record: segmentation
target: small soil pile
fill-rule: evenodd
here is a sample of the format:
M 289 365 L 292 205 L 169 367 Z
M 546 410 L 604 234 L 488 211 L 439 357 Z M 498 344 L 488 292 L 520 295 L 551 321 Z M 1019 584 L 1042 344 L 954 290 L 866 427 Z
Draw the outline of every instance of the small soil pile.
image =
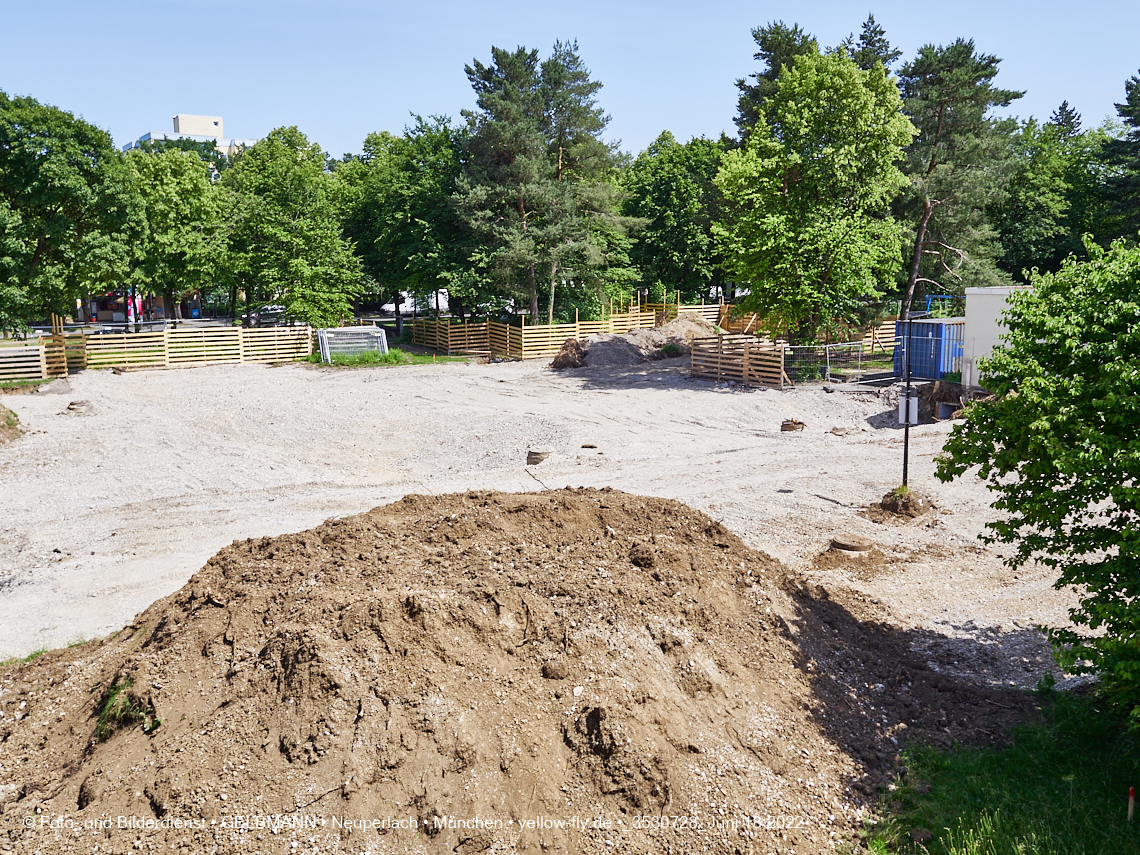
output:
M 890 514 L 914 519 L 929 513 L 932 508 L 930 501 L 924 496 L 912 490 L 908 490 L 902 493 L 893 491 L 884 495 L 880 503 L 882 510 Z
M 21 433 L 18 417 L 4 406 L 0 405 L 0 443 L 6 442 L 17 438 Z
M 553 369 L 558 370 L 583 367 L 585 365 L 586 351 L 582 344 L 576 339 L 571 338 L 565 341 L 560 351 L 555 357 L 550 366 Z
M 650 329 L 634 330 L 622 335 L 600 334 L 592 336 L 586 340 L 586 357 L 588 366 L 629 366 L 655 359 L 668 358 L 670 354 L 661 350 L 668 344 L 676 345 L 674 356 L 687 355 L 691 350 L 691 343 L 694 338 L 707 337 L 715 334 L 715 327 L 697 315 L 683 314 L 667 324 Z
M 543 493 L 418 496 L 293 535 L 234 543 L 217 554 L 182 590 L 154 604 L 114 638 L 48 654 L 0 673 L 0 801 L 7 840 L 15 852 L 404 852 L 558 851 L 571 852 L 830 852 L 836 836 L 849 839 L 863 816 L 856 785 L 864 770 L 847 757 L 844 732 L 872 767 L 894 752 L 880 713 L 868 718 L 854 699 L 859 657 L 825 628 L 810 661 L 793 638 L 809 607 L 773 560 L 748 548 L 716 522 L 676 502 L 601 490 L 567 490 Z M 834 691 L 849 712 L 823 712 L 812 689 L 832 647 L 850 663 L 851 683 Z M 838 627 L 839 611 L 828 603 L 824 620 Z

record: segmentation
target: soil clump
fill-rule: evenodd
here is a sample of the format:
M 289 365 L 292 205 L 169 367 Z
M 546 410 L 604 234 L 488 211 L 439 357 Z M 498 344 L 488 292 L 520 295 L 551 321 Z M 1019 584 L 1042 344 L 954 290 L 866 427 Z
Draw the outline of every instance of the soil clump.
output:
M 694 338 L 713 336 L 716 328 L 698 315 L 682 314 L 671 322 L 657 328 L 633 330 L 621 335 L 604 333 L 591 336 L 585 340 L 585 364 L 591 367 L 625 367 L 659 359 L 674 358 L 691 353 L 691 343 Z M 555 368 L 581 366 L 553 364 Z M 563 346 L 563 352 L 569 343 Z

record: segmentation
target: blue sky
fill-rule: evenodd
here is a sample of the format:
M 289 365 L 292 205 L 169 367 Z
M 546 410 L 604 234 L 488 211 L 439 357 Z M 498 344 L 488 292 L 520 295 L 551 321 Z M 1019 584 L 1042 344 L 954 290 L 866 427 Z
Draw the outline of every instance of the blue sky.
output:
M 362 0 L 122 0 L 114 3 L 62 0 L 0 0 L 0 89 L 62 107 L 110 131 L 120 146 L 147 131 L 171 131 L 174 113 L 222 115 L 228 136 L 259 137 L 278 125 L 296 125 L 332 155 L 359 151 L 365 134 L 378 130 L 401 131 L 411 113 L 458 115 L 474 101 L 463 67 L 475 58 L 488 62 L 491 45 L 538 47 L 545 57 L 555 39 L 577 39 L 583 59 L 604 86 L 599 101 L 613 118 L 606 135 L 636 154 L 666 128 L 682 139 L 734 130 L 735 79 L 758 70 L 750 29 L 776 19 L 798 23 L 829 47 L 859 27 L 870 10 L 908 60 L 920 45 L 973 37 L 980 50 L 1003 58 L 998 85 L 1028 92 L 1009 112 L 1045 118 L 1065 98 L 1082 113 L 1087 127 L 1115 114 L 1113 102 L 1123 100 L 1125 79 L 1140 72 L 1140 2 L 959 2 L 947 4 L 880 2 L 868 6 L 837 2 L 722 2 L 715 4 L 581 0 L 559 4 L 528 2 L 366 2 Z

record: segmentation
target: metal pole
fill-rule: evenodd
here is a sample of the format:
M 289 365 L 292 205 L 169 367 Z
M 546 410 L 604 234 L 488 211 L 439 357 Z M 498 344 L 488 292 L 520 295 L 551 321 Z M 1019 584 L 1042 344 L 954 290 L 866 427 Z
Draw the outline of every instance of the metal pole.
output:
M 906 365 L 905 372 L 905 390 L 906 398 L 904 412 L 904 452 L 903 463 L 902 486 L 906 487 L 908 480 L 909 432 L 911 409 L 911 349 L 913 320 L 908 311 L 907 326 L 907 336 L 905 354 Z

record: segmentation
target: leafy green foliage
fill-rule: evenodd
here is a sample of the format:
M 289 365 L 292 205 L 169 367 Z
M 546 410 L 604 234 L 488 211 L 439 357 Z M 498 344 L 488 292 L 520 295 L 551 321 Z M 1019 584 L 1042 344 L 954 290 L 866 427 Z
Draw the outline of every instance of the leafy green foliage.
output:
M 680 290 L 684 301 L 704 300 L 712 286 L 724 284 L 712 229 L 713 223 L 720 218 L 720 193 L 714 182 L 724 149 L 720 143 L 698 137 L 681 145 L 667 130 L 636 158 L 622 178 L 626 195 L 622 210 L 625 215 L 646 221 L 630 254 L 651 294 L 658 299 L 666 293 Z
M 1107 253 L 1090 244 L 1090 261 L 1067 260 L 1058 273 L 1033 276 L 1034 290 L 1012 296 L 1004 343 L 980 364 L 984 384 L 996 397 L 968 406 L 964 422 L 954 427 L 937 464 L 937 476 L 946 482 L 974 467 L 997 497 L 993 507 L 1003 516 L 989 525 L 992 540 L 1016 546 L 1007 563 L 1014 568 L 1033 560 L 1058 572 L 1057 587 L 1073 587 L 1081 600 L 1069 614 L 1074 624 L 1097 635 L 1068 630 L 1051 631 L 1061 664 L 1073 673 L 1098 673 L 1104 692 L 1140 725 L 1140 479 L 1140 448 L 1135 441 L 1140 422 L 1140 251 L 1117 243 Z
M 11 97 L 0 91 L 0 330 L 20 329 L 53 311 L 63 314 L 74 313 L 75 300 L 86 288 L 115 281 L 126 272 L 136 191 L 132 176 L 108 133 L 70 114 L 27 97 Z
M 767 102 L 744 148 L 725 153 L 716 182 L 724 194 L 725 220 L 715 227 L 728 271 L 751 289 L 741 306 L 768 319 L 769 326 L 810 341 L 820 329 L 854 313 L 858 299 L 879 296 L 882 282 L 892 275 L 899 263 L 900 229 L 885 211 L 905 180 L 896 164 L 914 129 L 901 113 L 899 91 L 880 64 L 865 72 L 842 52 L 801 56 L 781 75 L 777 93 Z
M 212 167 L 213 171 L 219 174 L 229 167 L 230 163 L 226 155 L 217 149 L 217 141 L 209 142 L 204 142 L 186 138 L 175 138 L 177 139 L 149 140 L 141 142 L 138 150 L 150 153 L 160 153 L 170 151 L 178 151 L 192 154 L 205 163 Z
M 988 214 L 999 238 L 1001 249 L 997 262 L 1001 269 L 1023 282 L 1027 270 L 1056 271 L 1068 255 L 1084 256 L 1083 235 L 1093 233 L 1103 216 L 1104 204 L 1100 188 L 1104 145 L 1110 138 L 1104 129 L 1079 132 L 1080 116 L 1063 103 L 1048 124 L 1040 125 L 1033 119 L 1024 122 L 1011 138 L 1010 158 L 1006 169 L 1007 189 L 998 203 L 990 207 Z
M 137 235 L 132 244 L 132 269 L 134 281 L 144 290 L 167 294 L 167 305 L 179 303 L 186 292 L 206 287 L 214 281 L 215 272 L 226 250 L 223 216 L 224 201 L 221 189 L 211 182 L 207 166 L 195 155 L 176 149 L 169 149 L 155 153 L 135 149 L 127 153 L 127 162 L 136 175 L 140 203 L 137 209 Z
M 319 146 L 310 143 L 296 127 L 276 129 L 245 152 L 222 177 L 223 184 L 236 195 L 228 272 L 253 306 L 283 305 L 287 314 L 319 327 L 333 326 L 353 314 L 352 297 L 362 292 L 360 261 L 354 254 L 352 244 L 343 237 L 341 220 L 348 191 L 325 167 L 325 157 Z
M 789 27 L 781 21 L 775 21 L 752 29 L 752 36 L 758 48 L 753 58 L 766 64 L 762 70 L 746 78 L 738 79 L 736 85 L 740 93 L 738 100 L 738 112 L 735 120 L 741 139 L 745 141 L 759 118 L 760 112 L 768 100 L 777 93 L 779 77 L 785 68 L 790 68 L 798 57 L 819 53 L 817 40 L 795 24 Z
M 438 289 L 448 289 L 452 312 L 458 314 L 489 302 L 489 296 L 478 288 L 482 281 L 471 276 L 467 258 L 469 237 L 452 204 L 463 151 L 463 131 L 453 128 L 446 117 L 419 118 L 400 138 L 387 133 L 368 134 L 361 158 L 338 166 L 335 175 L 349 186 L 352 197 L 346 216 L 346 233 L 355 242 L 364 270 L 379 292 L 393 299 L 404 290 L 422 299 Z

